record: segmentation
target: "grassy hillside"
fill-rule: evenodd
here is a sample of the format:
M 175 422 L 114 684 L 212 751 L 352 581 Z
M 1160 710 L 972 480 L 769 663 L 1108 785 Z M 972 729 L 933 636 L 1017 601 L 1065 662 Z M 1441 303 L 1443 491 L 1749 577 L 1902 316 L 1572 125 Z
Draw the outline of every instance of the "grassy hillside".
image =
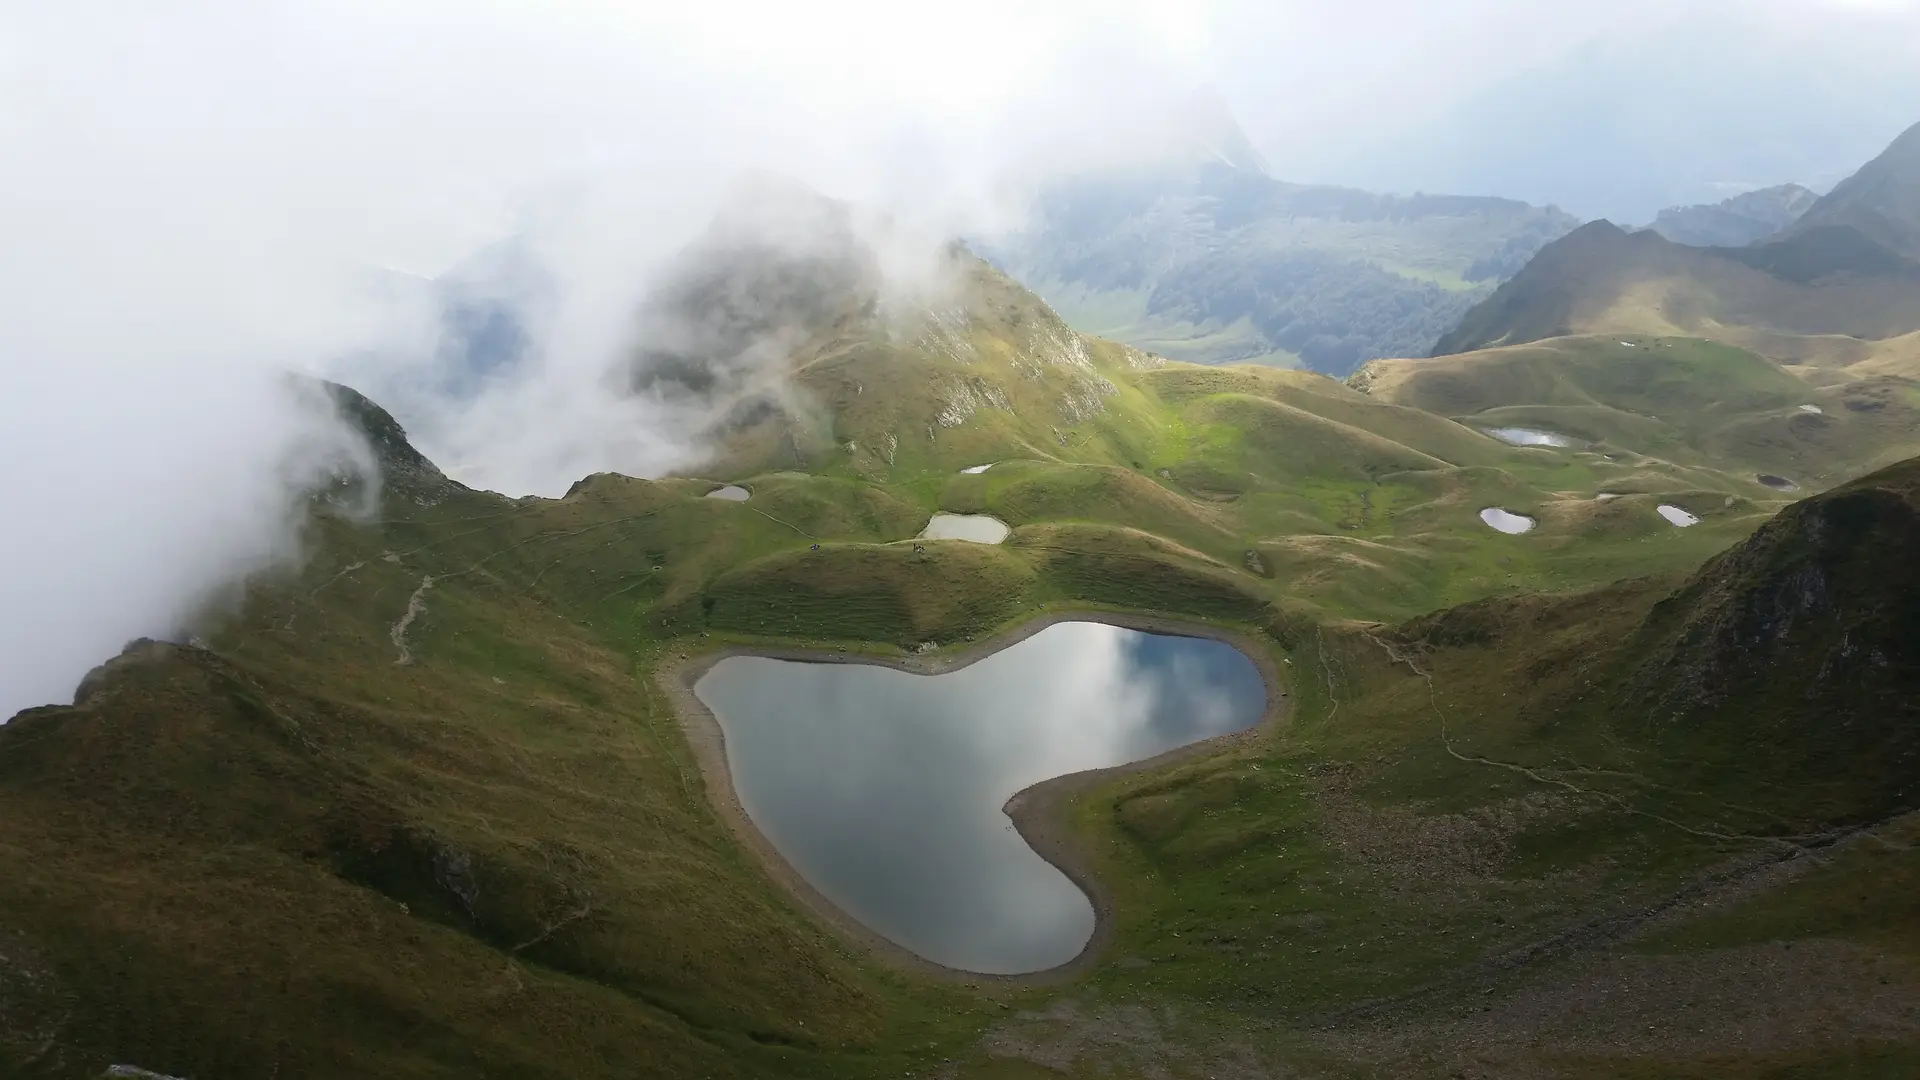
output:
M 240 614 L 210 623 L 205 645 L 138 644 L 87 679 L 74 706 L 31 710 L 0 730 L 0 904 L 7 936 L 0 1056 L 10 1076 L 87 1076 L 116 1061 L 182 1076 L 891 1076 L 951 1064 L 957 1076 L 1013 1076 L 1217 1068 L 1228 1058 L 1334 1076 L 1371 1061 L 1402 1075 L 1445 1075 L 1478 1052 L 1447 1003 L 1463 984 L 1513 1029 L 1498 1053 L 1534 1061 L 1543 1000 L 1604 986 L 1606 975 L 1555 966 L 1594 949 L 1654 949 L 1656 971 L 1731 970 L 1751 941 L 1813 935 L 1828 1005 L 1877 1008 L 1915 986 L 1873 956 L 1904 957 L 1898 906 L 1809 919 L 1804 892 L 1835 886 L 1796 858 L 1801 846 L 1909 806 L 1915 583 L 1897 567 L 1920 527 L 1913 465 L 1795 507 L 1675 593 L 1660 579 L 1555 597 L 1508 595 L 1392 628 L 1303 619 L 1285 569 L 1271 578 L 1136 528 L 1069 522 L 1023 524 L 1007 546 L 891 543 L 892 517 L 781 516 L 703 496 L 704 483 L 593 477 L 564 499 L 509 501 L 463 490 L 414 464 L 378 522 L 346 521 L 316 506 L 314 563 L 298 576 L 256 581 Z M 894 971 L 807 918 L 717 824 L 668 705 L 646 675 L 662 657 L 721 641 L 829 639 L 864 650 L 973 639 L 1044 610 L 1090 604 L 1221 619 L 1265 635 L 1292 674 L 1293 721 L 1260 743 L 1080 795 L 1070 809 L 1121 902 L 1117 945 L 1087 981 L 1063 988 L 974 988 Z M 1641 915 L 1789 857 L 1795 890 L 1660 923 Z M 1593 1039 L 1553 1044 L 1589 1064 L 1651 1059 L 1634 1010 L 1600 1010 Z M 782 510 L 801 508 L 847 481 L 791 477 Z M 1844 847 L 1900 881 L 1917 872 L 1900 857 Z M 1782 1055 L 1853 1046 L 1845 1032 L 1789 1042 Z M 1114 1043 L 1104 1034 L 1144 1014 L 1152 1037 Z M 1556 564 L 1545 554 L 1501 564 L 1523 579 Z M 1661 1001 L 1698 993 L 1698 973 L 1677 978 Z M 1362 597 L 1380 587 L 1356 574 L 1343 585 Z M 1899 1039 L 1878 1053 L 1913 1062 Z
M 1905 385 L 1889 379 L 1880 398 L 1732 350 L 1674 344 L 1633 372 L 1601 352 L 1461 362 L 1458 385 L 1384 376 L 1369 394 L 1306 372 L 1178 364 L 1072 333 L 1042 302 L 958 251 L 946 303 L 891 304 L 867 293 L 857 249 L 843 288 L 720 258 L 699 285 L 771 324 L 716 325 L 706 346 L 636 355 L 633 377 L 711 408 L 718 456 L 703 478 L 585 477 L 563 499 L 507 499 L 448 481 L 377 404 L 335 391 L 382 458 L 385 484 L 374 519 L 314 497 L 302 566 L 256 577 L 187 644 L 138 642 L 88 677 L 72 705 L 28 710 L 0 734 L 0 1075 L 88 1079 L 119 1063 L 180 1077 L 944 1077 L 1515 1074 L 1638 1067 L 1790 1067 L 1807 1054 L 1911 1065 L 1913 981 L 1898 901 L 1862 901 L 1830 919 L 1818 905 L 1850 882 L 1801 853 L 1910 805 L 1913 581 L 1900 562 L 1915 536 L 1913 466 L 1797 503 L 1749 476 L 1772 429 L 1747 428 L 1811 385 L 1837 401 L 1836 470 L 1902 446 Z M 1291 723 L 1243 746 L 1063 797 L 1061 807 L 1119 902 L 1115 945 L 1084 979 L 1052 987 L 942 979 L 888 964 L 806 913 L 720 823 L 657 673 L 665 662 L 725 644 L 769 643 L 896 654 L 975 643 L 1046 613 L 1106 609 L 1209 620 L 1263 643 L 1287 674 Z M 1638 962 L 1723 1038 L 1648 1042 L 1631 1007 L 1577 1008 L 1632 978 Z M 1621 448 L 1513 448 L 1478 430 L 1486 415 L 1531 407 L 1616 425 Z M 1748 957 L 1796 934 L 1821 941 L 1770 997 L 1717 992 Z M 1743 1046 L 1738 1025 L 1807 987 L 1832 1023 Z M 1003 546 L 912 540 L 935 510 L 994 513 L 1014 527 Z M 780 394 L 758 380 L 754 343 L 772 324 L 794 345 Z M 1917 879 L 1901 848 L 1833 847 L 1895 883 Z M 1538 520 L 1525 535 L 1495 533 L 1477 515 L 1495 505 Z M 1752 875 L 1781 864 L 1794 880 L 1777 894 Z M 1655 504 L 1685 506 L 1701 523 L 1675 529 Z M 706 497 L 723 481 L 749 489 L 745 503 Z M 1553 1026 L 1574 1013 L 1598 1018 L 1573 1035 Z M 1518 365 L 1482 385 L 1475 363 Z
M 887 540 L 910 536 L 915 511 L 988 512 L 1016 526 L 1052 522 L 1146 531 L 1235 567 L 1290 567 L 1294 601 L 1331 615 L 1395 619 L 1508 587 L 1596 583 L 1640 569 L 1689 567 L 1750 530 L 1785 497 L 1760 485 L 1739 458 L 1729 472 L 1708 452 L 1670 459 L 1656 445 L 1633 457 L 1510 447 L 1432 409 L 1387 402 L 1320 375 L 1258 367 L 1186 365 L 1073 333 L 1043 303 L 983 263 L 955 256 L 956 302 L 889 313 L 876 307 L 818 334 L 796 353 L 795 397 L 775 401 L 715 433 L 722 450 L 709 475 L 772 493 L 802 477 L 827 505 L 889 505 Z M 1701 527 L 1674 531 L 1644 502 L 1597 509 L 1592 497 L 1602 491 L 1670 493 L 1706 519 Z M 1497 505 L 1540 518 L 1541 528 L 1521 540 L 1504 539 L 1478 520 L 1481 509 Z M 1367 544 L 1362 586 L 1355 589 L 1351 546 L 1330 537 Z M 1419 572 L 1375 578 L 1372 566 L 1388 564 Z M 795 520 L 794 540 L 831 535 Z M 1564 548 L 1578 550 L 1574 559 L 1534 557 Z
M 1920 381 L 1901 375 L 1784 365 L 1746 350 L 1693 338 L 1568 337 L 1419 361 L 1382 361 L 1369 366 L 1352 381 L 1381 400 L 1433 411 L 1479 428 L 1528 427 L 1570 436 L 1617 460 L 1652 459 L 1688 468 L 1707 466 L 1739 474 L 1752 483 L 1762 474 L 1788 479 L 1803 489 L 1821 489 L 1920 452 Z
M 1195 1003 L 1212 1025 L 1257 1015 L 1285 1038 L 1242 1045 L 1249 1060 L 1363 1060 L 1357 1075 L 1674 1076 L 1901 1075 L 1920 1064 L 1910 886 L 1915 879 L 1912 770 L 1920 751 L 1913 708 L 1915 580 L 1898 552 L 1920 536 L 1920 464 L 1910 463 L 1795 507 L 1676 588 L 1672 578 L 1635 580 L 1592 592 L 1487 600 L 1392 627 L 1336 624 L 1286 638 L 1298 699 L 1294 723 L 1263 746 L 1108 786 L 1078 804 L 1106 879 L 1126 883 L 1118 951 L 1145 963 L 1101 975 L 1105 1015 L 1122 1017 L 1162 996 Z M 1061 1037 L 1074 1023 L 1033 1021 L 1029 1038 Z M 1797 1020 L 1795 1037 L 1768 1026 L 1783 1015 Z

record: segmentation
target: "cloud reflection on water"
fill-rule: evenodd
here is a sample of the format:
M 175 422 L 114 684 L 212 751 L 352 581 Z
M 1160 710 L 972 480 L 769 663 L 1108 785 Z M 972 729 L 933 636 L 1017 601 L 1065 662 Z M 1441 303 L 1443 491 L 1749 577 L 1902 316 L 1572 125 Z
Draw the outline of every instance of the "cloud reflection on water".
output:
M 1265 710 L 1265 690 L 1258 671 L 1242 653 L 1218 641 L 1149 634 L 1096 623 L 1060 623 L 962 670 L 930 677 L 869 665 L 810 664 L 759 657 L 734 657 L 717 664 L 696 689 L 724 726 L 733 781 L 752 820 L 811 884 L 866 925 L 922 956 L 952 967 L 998 973 L 1042 970 L 1077 955 L 1094 928 L 1086 897 L 1015 834 L 1001 808 L 1014 793 L 1051 777 L 1138 760 L 1205 738 L 1252 726 Z

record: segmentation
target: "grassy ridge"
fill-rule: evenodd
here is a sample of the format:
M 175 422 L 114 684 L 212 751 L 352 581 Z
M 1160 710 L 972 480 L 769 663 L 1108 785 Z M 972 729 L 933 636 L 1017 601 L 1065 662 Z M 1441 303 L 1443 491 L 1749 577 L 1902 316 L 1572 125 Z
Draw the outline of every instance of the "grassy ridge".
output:
M 800 914 L 716 826 L 667 706 L 637 674 L 693 636 L 834 639 L 865 646 L 963 640 L 1059 603 L 1171 611 L 1264 628 L 1294 671 L 1295 721 L 1267 742 L 1083 796 L 1075 813 L 1121 895 L 1118 958 L 1086 987 L 1106 1004 L 1188 1002 L 1183 1038 L 1252 1010 L 1300 1024 L 1483 967 L 1485 957 L 1555 933 L 1602 876 L 1619 910 L 1661 899 L 1707 865 L 1834 819 L 1836 807 L 1792 802 L 1797 786 L 1668 767 L 1743 744 L 1737 733 L 1677 743 L 1607 718 L 1617 711 L 1584 688 L 1632 684 L 1608 673 L 1669 586 L 1653 581 L 1560 599 L 1512 597 L 1388 631 L 1316 626 L 1277 604 L 1285 569 L 1270 578 L 1146 532 L 1088 523 L 1025 524 L 1005 547 L 887 542 L 881 534 L 814 542 L 742 505 L 700 498 L 704 485 L 598 477 L 562 501 L 517 503 L 461 492 L 373 527 L 319 517 L 327 559 L 296 580 L 259 584 L 244 616 L 202 650 L 149 645 L 100 672 L 75 708 L 39 710 L 0 730 L 0 795 L 17 827 L 0 844 L 7 929 L 54 946 L 28 1005 L 60 1031 L 58 1060 L 8 1040 L 9 1067 L 26 1075 L 73 1076 L 75 1066 L 129 1057 L 177 1075 L 327 1075 L 378 1068 L 382 1075 L 884 1075 L 943 1057 L 971 1058 L 1000 1011 L 988 997 L 887 974 Z M 1315 1055 L 1284 1029 L 1259 1052 Z M 1861 932 L 1880 935 L 1897 909 L 1860 917 Z M 1518 767 L 1576 784 L 1575 794 L 1513 771 Z
M 1761 472 L 1786 477 L 1813 491 L 1832 486 L 1920 451 L 1920 384 L 1894 375 L 1858 375 L 1791 368 L 1740 348 L 1694 338 L 1573 337 L 1420 361 L 1383 361 L 1356 376 L 1355 383 L 1383 400 L 1440 413 L 1477 427 L 1532 426 L 1589 441 L 1595 450 L 1635 456 L 1693 473 L 1718 472 L 1723 479 L 1749 482 Z
M 1468 1060 L 1502 1073 L 1663 1076 L 1902 1075 L 1920 1061 L 1920 1039 L 1839 1035 L 1829 1044 L 1755 1039 L 1737 1026 L 1830 1008 L 1899 1016 L 1920 993 L 1906 884 L 1920 868 L 1910 837 L 1917 741 L 1909 703 L 1916 666 L 1905 620 L 1914 586 L 1889 552 L 1917 537 L 1912 465 L 1787 516 L 1674 592 L 1675 579 L 1639 580 L 1565 598 L 1534 596 L 1484 601 L 1393 628 L 1329 627 L 1290 637 L 1296 719 L 1262 744 L 1155 776 L 1125 778 L 1081 800 L 1078 813 L 1108 880 L 1125 882 L 1118 949 L 1134 966 L 1102 973 L 1110 1009 L 1174 997 L 1202 1009 L 1313 1027 L 1331 1015 L 1370 1030 L 1403 1028 L 1419 1041 L 1368 1059 L 1392 1075 L 1450 1075 Z M 1805 583 L 1808 565 L 1824 573 L 1828 591 L 1793 621 L 1758 624 L 1767 659 L 1751 655 L 1755 618 Z M 1841 842 L 1831 861 L 1816 852 L 1849 828 L 1894 817 L 1879 839 Z M 1736 974 L 1764 957 L 1775 979 L 1758 985 Z M 1639 972 L 1610 1002 L 1601 996 L 1621 968 Z M 1614 946 L 1626 951 L 1596 963 L 1559 960 Z M 1563 1029 L 1553 1017 L 1577 999 L 1583 1022 Z M 1674 631 L 1675 617 L 1726 631 Z M 1695 668 L 1733 665 L 1719 681 Z M 1464 1011 L 1490 1018 L 1461 1029 Z

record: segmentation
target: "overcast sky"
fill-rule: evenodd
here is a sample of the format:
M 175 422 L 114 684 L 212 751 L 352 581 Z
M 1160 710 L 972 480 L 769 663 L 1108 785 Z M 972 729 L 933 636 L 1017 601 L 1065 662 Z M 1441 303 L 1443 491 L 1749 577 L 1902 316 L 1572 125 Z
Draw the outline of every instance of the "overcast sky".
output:
M 9 32 L 0 36 L 0 146 L 34 170 L 5 182 L 54 199 L 56 219 L 109 191 L 120 204 L 144 195 L 182 220 L 215 213 L 251 232 L 258 246 L 283 238 L 327 255 L 431 272 L 510 223 L 532 187 L 620 169 L 644 170 L 652 204 L 678 203 L 712 187 L 711 176 L 752 163 L 799 173 L 852 197 L 973 203 L 1007 157 L 1127 124 L 1151 104 L 1207 83 L 1219 89 L 1280 176 L 1414 189 L 1446 171 L 1392 151 L 1475 99 L 1602 44 L 1614 49 L 1616 82 L 1595 78 L 1580 118 L 1590 142 L 1608 138 L 1606 106 L 1655 72 L 1670 112 L 1699 118 L 1671 133 L 1751 125 L 1739 95 L 1682 83 L 1663 58 L 1677 51 L 1714 76 L 1732 51 L 1779 60 L 1768 81 L 1819 101 L 1887 100 L 1887 111 L 1919 120 L 1920 3 L 1913 0 L 1457 0 L 1441 5 L 1418 0 L 977 0 L 964 4 L 870 0 L 651 2 L 157 2 L 5 1 Z M 1861 118 L 1858 107 L 1821 117 L 1826 126 L 1890 137 L 1883 113 Z M 1699 176 L 1687 182 L 1775 182 L 1803 177 Z M 1658 171 L 1659 160 L 1621 163 Z M 1822 163 L 1824 181 L 1843 163 Z
M 647 272 L 700 227 L 732 176 L 758 166 L 952 230 L 1018 219 L 1022 179 L 1129 148 L 1144 122 L 1201 85 L 1217 86 L 1280 177 L 1514 195 L 1562 202 L 1579 214 L 1648 212 L 1667 192 L 1718 191 L 1794 178 L 1830 182 L 1919 113 L 1920 4 L 1890 0 L 1560 0 L 1340 0 L 990 0 L 919 4 L 895 0 L 568 2 L 564 0 L 208 0 L 0 0 L 0 488 L 9 503 L 0 556 L 0 712 L 66 696 L 82 673 L 134 635 L 170 633 L 235 570 L 298 557 L 287 455 L 329 442 L 270 372 L 338 370 L 339 357 L 394 331 L 366 299 L 369 268 L 433 276 L 480 245 L 518 231 L 545 235 L 575 302 L 539 408 L 497 408 L 478 447 L 545 456 L 518 488 L 549 492 L 593 468 L 656 469 L 685 459 L 655 439 L 650 458 L 621 457 L 589 436 L 649 421 L 593 396 Z

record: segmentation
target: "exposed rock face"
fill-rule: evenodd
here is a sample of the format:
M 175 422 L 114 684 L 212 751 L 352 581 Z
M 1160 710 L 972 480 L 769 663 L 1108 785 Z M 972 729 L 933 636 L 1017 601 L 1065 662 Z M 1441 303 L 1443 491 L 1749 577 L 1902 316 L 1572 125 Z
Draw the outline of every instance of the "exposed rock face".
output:
M 1897 806 L 1920 777 L 1920 559 L 1920 460 L 1907 462 L 1789 508 L 1750 539 L 1709 563 L 1688 584 L 1653 609 L 1627 654 L 1632 669 L 1616 701 L 1619 715 L 1679 738 L 1723 748 L 1731 761 L 1763 742 L 1776 760 L 1798 756 L 1810 775 L 1846 775 L 1850 800 L 1864 812 Z
M 1920 567 L 1908 556 L 1920 542 L 1919 464 L 1909 463 L 1786 510 L 1748 541 L 1712 562 L 1688 586 L 1657 607 L 1645 630 L 1666 645 L 1649 663 L 1642 692 L 1668 703 L 1712 707 L 1739 695 L 1758 682 L 1791 680 L 1801 700 L 1852 696 L 1886 675 L 1908 683 L 1920 675 Z
M 379 467 L 381 484 L 386 489 L 424 504 L 436 502 L 454 484 L 432 462 L 411 445 L 404 429 L 388 411 L 352 388 L 328 381 L 322 384 L 342 417 L 365 437 Z

